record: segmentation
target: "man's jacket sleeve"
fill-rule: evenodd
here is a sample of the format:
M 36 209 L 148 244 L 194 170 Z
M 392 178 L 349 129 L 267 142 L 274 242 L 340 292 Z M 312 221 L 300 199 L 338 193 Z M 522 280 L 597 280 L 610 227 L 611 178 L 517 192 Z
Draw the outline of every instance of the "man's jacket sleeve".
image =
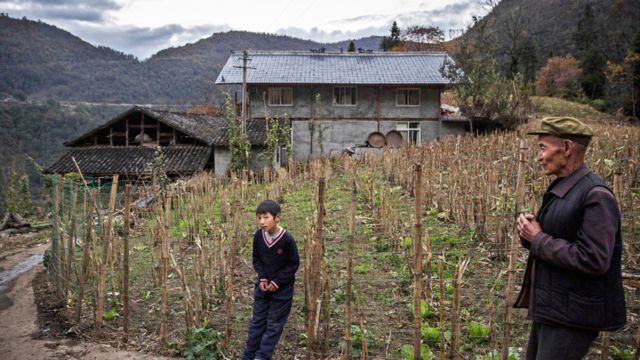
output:
M 543 232 L 538 233 L 531 243 L 530 250 L 531 254 L 541 260 L 563 268 L 582 273 L 594 275 L 604 275 L 608 270 L 610 265 L 616 239 L 616 235 L 620 219 L 620 212 L 615 198 L 612 193 L 602 187 L 596 187 L 591 190 L 586 197 L 583 221 L 577 233 L 577 241 L 573 242 L 562 238 L 555 238 Z

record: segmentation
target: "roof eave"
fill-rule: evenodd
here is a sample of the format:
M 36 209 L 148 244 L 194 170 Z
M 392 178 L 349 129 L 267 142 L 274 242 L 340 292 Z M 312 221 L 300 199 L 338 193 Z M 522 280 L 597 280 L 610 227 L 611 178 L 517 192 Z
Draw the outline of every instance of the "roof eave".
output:
M 140 111 L 146 115 L 152 117 L 163 124 L 174 128 L 204 143 L 208 146 L 212 146 L 213 144 L 212 140 L 205 139 L 187 129 L 175 124 L 171 124 L 161 117 L 151 112 L 152 110 L 136 105 L 130 109 L 121 114 L 118 115 L 104 124 L 97 127 L 71 141 L 64 142 L 63 144 L 68 147 L 74 147 L 79 142 L 87 137 L 91 136 L 100 131 L 123 119 L 124 117 L 128 116 L 135 111 Z

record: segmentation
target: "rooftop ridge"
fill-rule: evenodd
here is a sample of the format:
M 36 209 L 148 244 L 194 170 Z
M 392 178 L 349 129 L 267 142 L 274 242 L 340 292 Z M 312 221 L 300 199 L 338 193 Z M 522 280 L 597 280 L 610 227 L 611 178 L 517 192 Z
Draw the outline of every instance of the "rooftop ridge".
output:
M 421 51 L 399 52 L 370 51 L 368 52 L 354 52 L 326 51 L 322 52 L 318 51 L 283 50 L 282 50 L 246 50 L 249 55 L 259 55 L 306 56 L 363 56 L 407 56 L 418 55 L 423 56 L 427 55 L 440 56 L 444 56 L 449 55 L 445 52 L 433 51 Z M 235 50 L 231 51 L 231 55 L 242 55 L 245 50 Z

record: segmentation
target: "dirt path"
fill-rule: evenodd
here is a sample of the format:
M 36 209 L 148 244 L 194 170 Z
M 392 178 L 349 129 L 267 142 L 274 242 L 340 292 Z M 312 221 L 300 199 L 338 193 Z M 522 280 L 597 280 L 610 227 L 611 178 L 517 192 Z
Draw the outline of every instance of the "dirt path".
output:
M 29 270 L 16 275 L 16 279 L 3 284 L 7 270 L 15 269 L 19 270 L 24 261 L 38 255 L 42 255 L 48 246 L 47 244 L 41 244 L 21 250 L 13 251 L 7 255 L 0 256 L 0 358 L 5 359 L 102 359 L 108 360 L 129 359 L 160 359 L 160 357 L 132 352 L 118 350 L 106 345 L 80 342 L 70 339 L 36 339 L 42 336 L 36 322 L 37 310 L 34 301 L 32 282 L 37 273 L 45 270 L 40 263 Z M 23 265 L 22 270 L 26 270 Z

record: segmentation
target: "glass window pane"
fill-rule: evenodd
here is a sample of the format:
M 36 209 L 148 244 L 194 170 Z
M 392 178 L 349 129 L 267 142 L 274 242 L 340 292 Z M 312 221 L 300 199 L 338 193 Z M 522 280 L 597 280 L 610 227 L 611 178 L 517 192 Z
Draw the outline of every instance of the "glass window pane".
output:
M 292 93 L 292 88 L 283 88 L 282 91 L 282 104 L 287 105 L 291 105 L 293 104 Z
M 280 104 L 279 103 L 279 92 L 277 88 L 270 88 L 268 92 L 269 98 L 269 104 L 274 105 Z
M 400 105 L 406 105 L 406 92 L 403 90 L 397 90 L 397 104 Z
M 413 90 L 408 91 L 408 105 L 419 105 L 419 90 L 415 89 L 411 89 Z

